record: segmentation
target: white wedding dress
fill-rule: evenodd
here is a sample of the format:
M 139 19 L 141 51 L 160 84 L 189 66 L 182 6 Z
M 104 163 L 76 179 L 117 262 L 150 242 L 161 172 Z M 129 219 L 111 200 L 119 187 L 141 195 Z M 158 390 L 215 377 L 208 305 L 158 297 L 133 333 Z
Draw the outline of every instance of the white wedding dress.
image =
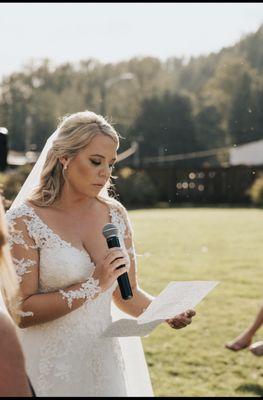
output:
M 152 389 L 144 354 L 140 359 L 134 359 L 132 364 L 128 365 L 126 359 L 132 360 L 132 355 L 124 356 L 129 350 L 129 340 L 139 340 L 138 346 L 141 346 L 140 338 L 100 338 L 99 336 L 112 321 L 112 294 L 117 286 L 117 280 L 107 291 L 102 293 L 96 299 L 87 301 L 84 305 L 68 314 L 53 321 L 17 330 L 25 356 L 27 372 L 37 396 L 141 396 L 153 396 Z M 77 249 L 58 235 L 43 222 L 32 207 L 24 203 L 6 212 L 10 237 L 10 246 L 21 246 L 25 249 L 39 249 L 39 293 L 57 291 L 90 277 L 95 267 L 86 251 Z M 115 205 L 110 205 L 109 210 L 111 222 L 118 226 L 120 242 L 124 247 L 124 239 L 129 233 L 127 223 L 121 212 Z M 20 259 L 13 259 L 20 281 L 34 263 L 30 258 L 24 257 Z M 24 224 L 25 229 L 21 230 L 16 227 L 17 221 Z M 128 251 L 133 256 L 134 250 L 132 246 Z M 30 311 L 25 313 L 25 316 L 30 316 Z

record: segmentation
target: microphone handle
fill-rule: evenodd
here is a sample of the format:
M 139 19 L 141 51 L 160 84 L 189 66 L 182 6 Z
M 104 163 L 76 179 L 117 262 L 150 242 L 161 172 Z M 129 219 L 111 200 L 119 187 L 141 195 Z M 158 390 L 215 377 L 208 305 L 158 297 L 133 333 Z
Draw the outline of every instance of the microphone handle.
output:
M 129 280 L 128 273 L 126 272 L 117 278 L 117 279 L 121 293 L 122 299 L 127 300 L 133 297 L 132 291 Z M 108 238 L 107 239 L 107 243 L 109 248 L 117 247 L 121 247 L 120 244 L 119 240 L 117 236 L 113 236 Z M 117 269 L 124 267 L 124 265 L 120 265 L 122 266 L 117 267 Z

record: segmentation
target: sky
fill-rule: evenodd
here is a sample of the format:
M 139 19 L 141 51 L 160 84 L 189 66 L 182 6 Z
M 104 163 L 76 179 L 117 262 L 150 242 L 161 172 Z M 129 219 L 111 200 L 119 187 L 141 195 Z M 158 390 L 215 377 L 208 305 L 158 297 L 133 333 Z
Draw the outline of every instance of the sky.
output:
M 103 62 L 117 62 L 135 57 L 154 56 L 162 60 L 172 57 L 183 57 L 187 58 L 191 56 L 206 55 L 212 52 L 217 52 L 224 47 L 231 46 L 241 39 L 244 35 L 255 32 L 263 22 L 263 3 L 116 3 L 0 3 L 0 79 L 15 71 L 21 70 L 26 63 L 33 59 L 50 58 L 55 65 L 66 62 L 76 62 L 90 58 L 96 58 Z

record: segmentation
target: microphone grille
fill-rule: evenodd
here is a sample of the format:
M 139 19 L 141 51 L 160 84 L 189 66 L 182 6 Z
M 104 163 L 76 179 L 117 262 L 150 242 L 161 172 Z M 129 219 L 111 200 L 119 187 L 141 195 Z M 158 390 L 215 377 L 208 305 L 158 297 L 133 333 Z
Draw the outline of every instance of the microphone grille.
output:
M 106 239 L 113 236 L 118 236 L 118 228 L 113 224 L 109 223 L 105 225 L 102 232 L 104 236 Z

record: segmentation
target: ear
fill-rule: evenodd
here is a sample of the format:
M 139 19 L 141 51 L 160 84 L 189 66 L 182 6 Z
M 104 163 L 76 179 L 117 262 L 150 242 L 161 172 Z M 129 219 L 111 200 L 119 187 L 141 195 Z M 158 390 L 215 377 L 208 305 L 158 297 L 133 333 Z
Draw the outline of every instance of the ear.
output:
M 59 160 L 63 167 L 67 166 L 69 162 L 69 158 L 66 154 L 65 156 L 59 157 Z

